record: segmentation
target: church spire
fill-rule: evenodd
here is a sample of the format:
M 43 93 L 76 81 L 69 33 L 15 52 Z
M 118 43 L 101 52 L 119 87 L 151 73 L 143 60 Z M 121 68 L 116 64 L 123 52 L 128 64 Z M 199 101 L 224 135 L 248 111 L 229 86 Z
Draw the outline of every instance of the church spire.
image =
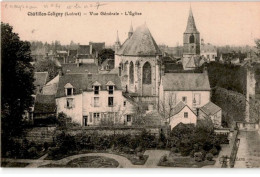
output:
M 115 52 L 117 53 L 121 46 L 121 45 L 118 34 L 118 29 L 117 32 L 117 36 L 116 41 L 114 46 L 115 48 Z
M 185 33 L 197 33 L 198 31 L 196 27 L 195 21 L 193 15 L 191 6 L 190 5 L 189 15 L 187 23 L 187 25 Z
M 133 33 L 133 29 L 132 22 L 131 23 L 130 29 L 128 33 L 128 38 L 130 38 L 131 37 Z

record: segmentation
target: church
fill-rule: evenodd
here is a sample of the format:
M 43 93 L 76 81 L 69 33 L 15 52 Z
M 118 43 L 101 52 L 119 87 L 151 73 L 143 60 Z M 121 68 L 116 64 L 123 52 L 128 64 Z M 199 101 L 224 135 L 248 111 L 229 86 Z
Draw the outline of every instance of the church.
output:
M 157 103 L 158 105 L 159 90 L 161 79 L 164 72 L 164 67 L 162 64 L 162 53 L 159 48 L 151 33 L 146 24 L 141 25 L 134 31 L 131 23 L 127 38 L 121 46 L 121 44 L 118 35 L 115 44 L 115 68 L 118 68 L 118 72 L 121 78 L 122 86 L 126 93 L 138 100 L 153 106 L 154 109 Z M 190 8 L 189 15 L 186 29 L 183 35 L 183 43 L 184 49 L 182 62 L 184 71 L 185 70 L 195 69 L 197 61 L 200 57 L 200 34 L 196 27 L 195 22 L 192 11 Z
M 134 31 L 131 23 L 130 29 L 128 33 L 128 37 L 121 46 L 118 36 L 115 45 L 115 68 L 118 68 L 119 75 L 121 79 L 123 90 L 124 88 L 125 93 L 137 100 L 141 101 L 155 108 L 156 104 L 156 101 L 158 101 L 159 89 L 161 70 L 161 62 L 162 54 L 151 33 L 146 24 L 141 25 Z

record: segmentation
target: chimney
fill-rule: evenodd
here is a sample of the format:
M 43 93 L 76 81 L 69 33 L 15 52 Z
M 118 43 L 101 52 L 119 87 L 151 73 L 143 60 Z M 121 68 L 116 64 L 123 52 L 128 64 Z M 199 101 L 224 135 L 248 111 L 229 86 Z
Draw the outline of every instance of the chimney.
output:
M 125 90 L 126 88 L 125 93 L 128 93 L 128 88 L 126 84 Z

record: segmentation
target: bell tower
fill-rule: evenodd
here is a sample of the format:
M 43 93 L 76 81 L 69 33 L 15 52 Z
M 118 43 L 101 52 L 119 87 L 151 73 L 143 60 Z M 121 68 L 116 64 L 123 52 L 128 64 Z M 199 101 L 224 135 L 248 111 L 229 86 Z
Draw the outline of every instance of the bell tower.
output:
M 187 23 L 187 26 L 185 31 L 183 35 L 183 45 L 184 47 L 183 56 L 189 56 L 200 55 L 200 34 L 196 27 L 195 21 L 193 15 L 191 7 L 190 8 L 189 15 Z
M 115 48 L 115 52 L 116 54 L 119 49 L 120 49 L 121 45 L 118 34 L 118 30 L 117 32 L 117 36 L 116 41 L 114 46 Z

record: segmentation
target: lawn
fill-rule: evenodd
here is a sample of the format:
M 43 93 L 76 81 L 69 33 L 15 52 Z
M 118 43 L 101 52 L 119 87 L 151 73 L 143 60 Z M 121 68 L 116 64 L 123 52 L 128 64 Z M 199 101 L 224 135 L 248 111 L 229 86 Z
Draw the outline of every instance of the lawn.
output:
M 43 166 L 39 166 L 42 168 L 116 168 L 120 165 L 119 164 L 116 160 L 110 158 L 97 156 L 91 156 L 87 157 L 83 157 L 76 159 L 75 159 L 64 165 L 52 164 L 45 165 Z
M 172 154 L 168 156 L 166 160 L 162 157 L 158 165 L 158 166 L 173 167 L 191 168 L 200 168 L 204 166 L 210 165 L 214 165 L 215 163 L 215 161 L 214 160 L 210 161 L 207 160 L 199 162 L 195 161 L 194 158 L 192 158 L 188 156 L 184 157 L 179 155 L 175 156 Z
M 59 160 L 64 158 L 67 157 L 74 155 L 90 153 L 107 153 L 119 155 L 123 156 L 129 160 L 134 165 L 141 165 L 145 164 L 146 160 L 148 159 L 148 155 L 143 155 L 143 158 L 141 159 L 139 159 L 137 155 L 134 152 L 133 154 L 125 153 L 121 151 L 112 150 L 108 149 L 110 150 L 85 150 L 75 151 L 71 151 L 65 154 L 60 154 L 62 153 L 56 154 L 53 156 L 49 154 L 45 159 L 46 160 Z M 144 153 L 143 151 L 142 153 Z
M 2 162 L 1 165 L 1 167 L 12 168 L 22 168 L 27 166 L 28 164 L 29 166 L 29 163 L 25 163 L 15 162 Z

